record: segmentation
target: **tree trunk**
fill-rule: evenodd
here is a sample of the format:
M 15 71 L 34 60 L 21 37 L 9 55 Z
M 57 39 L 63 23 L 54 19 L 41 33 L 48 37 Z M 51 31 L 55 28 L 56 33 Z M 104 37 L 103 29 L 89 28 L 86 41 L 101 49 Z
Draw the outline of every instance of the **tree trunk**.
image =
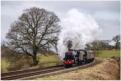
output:
M 33 65 L 37 65 L 38 64 L 37 55 L 37 47 L 35 45 L 33 48 L 33 57 L 32 55 L 33 61 Z
M 33 55 L 35 56 L 32 56 L 33 61 L 33 65 L 37 65 L 38 64 L 37 55 Z
M 32 55 L 33 61 L 33 65 L 37 65 L 38 63 L 37 56 L 37 52 L 36 48 L 34 49 L 33 50 L 33 57 Z

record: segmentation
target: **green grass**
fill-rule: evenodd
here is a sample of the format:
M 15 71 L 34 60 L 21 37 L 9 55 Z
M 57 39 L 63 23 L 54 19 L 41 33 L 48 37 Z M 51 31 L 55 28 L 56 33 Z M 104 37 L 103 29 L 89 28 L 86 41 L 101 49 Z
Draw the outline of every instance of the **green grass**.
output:
M 99 57 L 104 58 L 108 58 L 114 56 L 118 56 L 119 58 L 120 54 L 120 50 L 100 50 L 99 52 L 98 50 L 96 56 Z

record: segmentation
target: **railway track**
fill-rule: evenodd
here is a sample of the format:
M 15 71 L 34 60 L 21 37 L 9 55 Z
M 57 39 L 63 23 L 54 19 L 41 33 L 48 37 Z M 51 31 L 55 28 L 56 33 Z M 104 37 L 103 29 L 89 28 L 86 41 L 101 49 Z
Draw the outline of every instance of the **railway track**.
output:
M 32 69 L 22 70 L 14 71 L 6 73 L 2 73 L 1 76 L 1 80 L 12 80 L 21 78 L 35 75 L 39 74 L 43 74 L 43 73 L 56 70 L 60 70 L 60 69 L 64 68 L 63 65 L 57 65 L 59 66 L 54 66 L 43 69 L 42 68 Z
M 64 68 L 63 65 L 55 66 L 49 68 L 41 69 L 40 68 L 36 69 L 31 69 L 25 70 L 15 71 L 7 73 L 2 73 L 1 76 L 1 80 L 16 80 L 17 79 L 21 80 L 24 79 L 22 80 L 28 79 L 32 79 L 37 77 L 41 77 L 49 75 L 56 74 L 64 72 L 70 71 L 81 68 L 85 68 L 89 66 L 95 65 L 96 63 L 96 61 L 91 62 L 93 63 L 89 63 L 81 66 L 75 67 L 77 66 L 70 68 Z

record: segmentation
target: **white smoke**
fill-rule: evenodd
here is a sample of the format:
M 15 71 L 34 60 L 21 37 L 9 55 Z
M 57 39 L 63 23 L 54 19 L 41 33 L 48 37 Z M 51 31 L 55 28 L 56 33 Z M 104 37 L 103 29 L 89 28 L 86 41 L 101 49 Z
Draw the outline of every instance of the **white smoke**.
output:
M 62 29 L 59 35 L 58 47 L 58 51 L 59 55 L 61 58 L 61 59 L 63 58 L 66 51 L 67 51 L 67 47 L 65 43 L 67 43 L 68 40 L 71 40 L 72 42 L 72 49 L 83 49 L 85 48 L 85 44 L 91 42 L 97 38 L 98 34 L 100 31 L 100 29 L 98 25 L 94 19 L 94 18 L 87 14 L 82 13 L 80 12 L 76 9 L 71 9 L 71 10 L 66 13 L 68 14 L 64 14 L 66 15 L 61 19 L 61 25 Z

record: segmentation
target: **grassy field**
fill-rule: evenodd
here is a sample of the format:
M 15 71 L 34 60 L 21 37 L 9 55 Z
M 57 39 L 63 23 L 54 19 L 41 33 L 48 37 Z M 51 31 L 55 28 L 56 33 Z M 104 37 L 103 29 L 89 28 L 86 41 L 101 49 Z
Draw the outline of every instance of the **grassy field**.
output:
M 41 67 L 45 67 L 54 66 L 60 64 L 61 62 L 58 56 L 54 54 L 49 55 L 48 53 L 48 55 L 44 56 L 46 55 L 40 55 L 38 56 L 39 64 Z
M 104 58 L 108 58 L 114 56 L 120 56 L 120 50 L 100 50 L 99 52 L 98 50 L 96 56 L 99 57 Z
M 38 58 L 37 59 L 39 60 L 39 64 L 35 67 L 28 66 L 30 65 L 28 64 L 32 63 L 32 60 L 28 60 L 25 58 L 20 59 L 15 62 L 11 62 L 7 60 L 9 59 L 3 58 L 1 58 L 1 72 L 7 72 L 11 69 L 14 70 L 18 69 L 22 69 L 25 68 L 25 69 L 29 67 L 34 68 L 38 68 L 39 67 L 44 68 L 45 67 L 54 66 L 60 64 L 61 62 L 58 56 L 54 54 L 50 54 L 42 55 L 38 54 Z M 120 50 L 101 50 L 97 52 L 96 56 L 99 57 L 104 58 L 108 58 L 114 56 L 120 56 Z
M 29 68 L 43 68 L 53 66 L 55 66 L 61 63 L 61 62 L 58 56 L 54 54 L 50 54 L 42 55 L 38 54 L 38 58 L 37 59 L 39 60 L 39 64 L 36 66 L 32 66 L 32 67 L 28 65 L 31 63 L 32 63 L 32 59 L 26 60 L 28 59 L 23 58 L 18 60 L 15 61 L 17 62 L 9 62 L 8 59 L 4 58 L 1 58 L 1 72 L 4 73 L 2 72 L 7 72 L 11 70 L 9 69 L 13 70 L 24 69 L 31 67 Z

